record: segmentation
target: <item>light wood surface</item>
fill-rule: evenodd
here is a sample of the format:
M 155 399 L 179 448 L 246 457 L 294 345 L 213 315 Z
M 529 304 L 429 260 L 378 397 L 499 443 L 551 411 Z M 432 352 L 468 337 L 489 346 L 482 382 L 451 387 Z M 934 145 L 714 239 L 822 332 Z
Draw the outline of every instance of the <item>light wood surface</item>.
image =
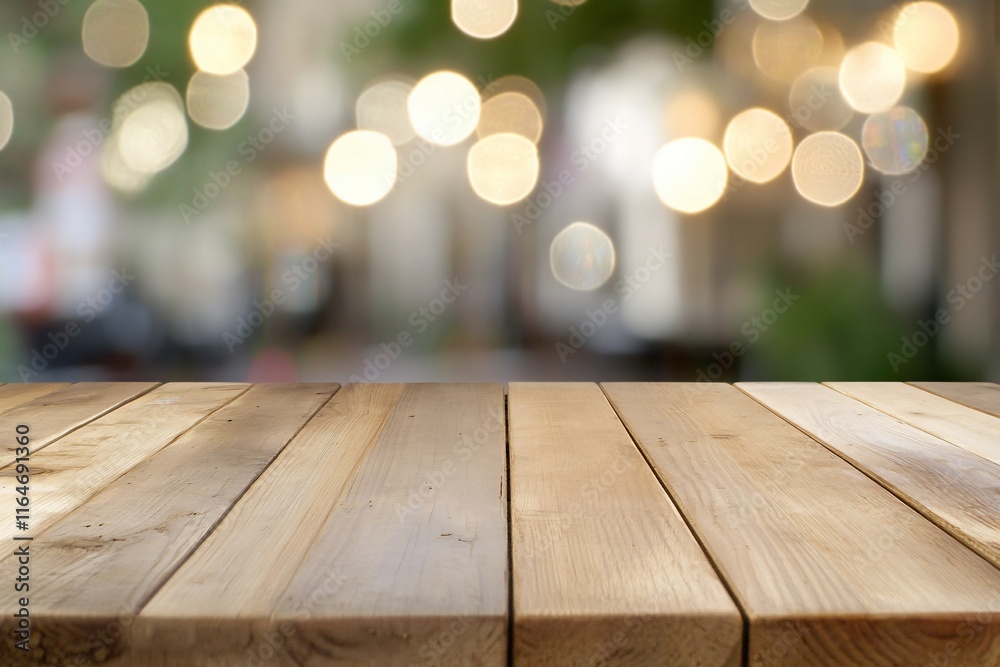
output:
M 509 391 L 512 551 L 514 618 L 514 663 L 526 665 L 740 665 L 742 624 L 739 613 L 708 560 L 596 384 L 511 384 Z
M 512 384 L 506 399 L 501 385 L 260 385 L 217 383 L 24 385 L 0 385 L 0 432 L 10 447 L 0 459 L 0 537 L 9 544 L 0 557 L 0 665 L 104 665 L 144 667 L 317 667 L 331 665 L 722 666 L 997 667 L 1000 663 L 1000 562 L 997 558 L 1000 509 L 996 385 L 814 384 Z M 29 479 L 17 480 L 13 449 L 16 424 L 30 425 Z M 13 648 L 19 594 L 30 597 L 30 652 Z M 29 531 L 14 525 L 22 491 L 30 495 Z M 13 591 L 22 567 L 29 569 L 31 591 Z M 20 563 L 15 548 L 28 543 L 31 564 Z
M 903 500 L 1000 568 L 1000 467 L 968 451 L 902 422 L 871 407 L 822 385 L 805 383 L 745 383 L 738 386 L 874 478 Z
M 106 485 L 150 456 L 223 405 L 247 389 L 248 385 L 170 383 L 157 388 L 151 392 L 71 433 L 53 444 L 31 455 L 31 529 L 36 532 L 46 529 L 49 525 L 101 491 Z M 17 478 L 17 467 L 12 463 L 0 469 L 0 507 L 14 507 Z M 8 540 L 18 531 L 13 521 L 0 522 L 0 540 Z M 45 434 L 39 426 L 31 420 L 32 434 Z
M 296 665 L 360 664 L 391 665 L 505 665 L 507 649 L 507 508 L 503 386 L 482 384 L 407 385 L 399 403 L 316 538 L 309 553 L 293 577 L 271 619 L 273 631 L 288 627 L 286 655 Z
M 69 383 L 40 383 L 36 384 L 0 384 L 0 415 L 16 407 L 69 386 Z
M 923 382 L 909 383 L 924 390 L 973 408 L 1000 418 L 1000 385 L 992 383 Z
M 129 401 L 154 389 L 159 383 L 76 383 L 38 396 L 0 414 L 0 433 L 13 433 L 18 424 L 27 424 L 32 431 L 31 452 L 37 452 L 73 430 L 110 412 Z M 13 462 L 15 458 L 8 449 L 0 458 L 0 462 L 5 466 Z
M 39 647 L 29 660 L 74 663 L 129 664 L 128 643 L 132 618 L 306 422 L 336 389 L 336 385 L 257 386 L 253 388 L 217 386 L 212 388 L 220 397 L 243 394 L 221 409 L 210 408 L 212 415 L 169 445 L 107 485 L 105 489 L 35 538 L 33 611 L 43 618 L 48 614 L 64 617 L 62 622 L 35 621 Z M 7 643 L 2 650 L 3 664 L 18 664 L 24 657 Z M 8 557 L 0 567 L 9 576 L 14 559 Z M 189 387 L 180 401 L 199 391 Z M 8 635 L 9 621 L 0 624 Z
M 948 643 L 972 616 L 983 621 L 984 629 L 962 644 L 955 664 L 993 666 L 1000 655 L 1000 627 L 1000 572 L 902 503 L 855 468 L 739 391 L 727 385 L 671 384 L 605 384 L 605 391 L 729 584 L 749 620 L 749 665 L 924 665 L 932 655 L 953 649 Z
M 351 385 L 347 386 L 326 404 L 260 477 L 215 530 L 142 611 L 135 624 L 133 654 L 137 664 L 172 666 L 184 657 L 191 666 L 227 664 L 246 659 L 247 648 L 270 647 L 268 620 L 365 454 L 369 451 L 403 394 L 403 385 Z M 183 633 L 174 631 L 180 625 L 191 628 Z
M 863 383 L 832 382 L 826 385 L 846 395 L 861 401 L 882 412 L 1000 465 L 1000 418 L 993 416 L 933 394 L 910 385 L 889 382 Z

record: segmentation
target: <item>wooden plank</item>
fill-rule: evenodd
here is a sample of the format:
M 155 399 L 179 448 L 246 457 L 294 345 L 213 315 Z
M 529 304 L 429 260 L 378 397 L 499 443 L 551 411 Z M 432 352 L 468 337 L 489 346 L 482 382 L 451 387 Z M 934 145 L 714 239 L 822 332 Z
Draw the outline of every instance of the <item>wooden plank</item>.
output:
M 514 665 L 739 665 L 742 651 L 742 619 L 709 561 L 596 384 L 511 383 L 509 390 L 511 503 L 514 634 Z
M 131 619 L 164 581 L 190 553 L 296 433 L 336 389 L 336 385 L 257 385 L 112 483 L 92 499 L 37 536 L 33 544 L 31 612 L 34 642 L 29 657 L 4 642 L 0 651 L 2 664 L 129 664 L 128 645 Z M 1 628 L 5 637 L 10 635 L 13 609 L 6 600 Z M 13 558 L 6 558 L 0 565 L 6 576 L 12 576 Z
M 826 385 L 846 395 L 861 401 L 893 417 L 978 455 L 1000 466 L 1000 419 L 941 397 L 907 384 L 888 382 L 831 382 Z
M 53 383 L 15 384 L 0 384 L 0 414 L 26 403 L 69 386 L 69 383 Z
M 1000 658 L 1000 572 L 898 500 L 867 476 L 733 387 L 719 384 L 606 384 L 604 389 L 737 597 L 749 622 L 748 665 L 876 666 L 943 664 L 994 667 Z
M 860 402 L 821 385 L 792 383 L 748 383 L 738 385 L 750 395 L 808 433 L 873 478 L 921 513 L 1000 568 L 1000 467 L 968 451 L 899 421 Z
M 307 665 L 507 665 L 507 511 L 503 389 L 501 385 L 449 384 L 445 385 L 407 385 L 400 402 L 317 537 L 307 557 L 299 567 L 272 616 L 272 632 L 286 640 L 279 652 L 284 664 Z
M 924 390 L 961 404 L 981 411 L 1000 418 L 1000 385 L 982 382 L 977 383 L 937 382 L 912 382 L 911 384 Z
M 17 425 L 26 424 L 31 428 L 31 453 L 37 452 L 66 434 L 108 413 L 157 387 L 159 383 L 75 383 L 17 406 L 0 415 L 0 433 L 13 433 Z M 5 451 L 0 460 L 0 464 L 7 466 L 15 460 L 10 451 Z
M 96 494 L 107 484 L 159 450 L 185 431 L 247 389 L 245 384 L 212 384 L 173 383 L 164 385 L 79 429 L 43 449 L 34 451 L 30 457 L 31 533 L 37 533 Z M 0 469 L 0 507 L 15 507 L 16 468 L 13 463 Z M 0 523 L 0 541 L 8 540 L 19 531 L 12 520 Z M 32 424 L 31 437 L 39 432 Z
M 234 664 L 248 661 L 247 651 L 269 647 L 268 620 L 324 523 L 399 401 L 404 385 L 350 384 L 328 402 L 253 485 L 206 540 L 141 611 L 133 629 L 133 663 L 150 667 L 183 663 L 193 666 Z

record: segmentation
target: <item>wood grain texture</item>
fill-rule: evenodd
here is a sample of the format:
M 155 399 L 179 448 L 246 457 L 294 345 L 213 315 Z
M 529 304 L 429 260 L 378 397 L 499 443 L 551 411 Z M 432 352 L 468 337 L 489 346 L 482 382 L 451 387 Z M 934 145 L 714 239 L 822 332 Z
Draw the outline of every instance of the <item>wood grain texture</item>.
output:
M 0 415 L 14 408 L 69 386 L 69 383 L 52 383 L 18 384 L 0 384 Z
M 17 406 L 0 415 L 0 433 L 13 433 L 17 424 L 26 424 L 32 429 L 31 452 L 37 452 L 68 433 L 108 413 L 157 387 L 159 383 L 77 383 L 62 388 Z M 13 462 L 14 457 L 8 450 L 0 459 L 0 464 L 6 466 Z
M 1000 385 L 989 383 L 911 382 L 912 385 L 929 392 L 1000 418 Z
M 110 482 L 168 444 L 185 431 L 247 389 L 249 385 L 172 383 L 163 386 L 92 422 L 45 448 L 31 454 L 31 531 L 39 532 L 95 495 Z M 14 507 L 16 480 L 14 463 L 0 469 L 0 506 Z M 0 541 L 10 539 L 17 531 L 13 521 L 0 522 Z
M 968 451 L 913 427 L 830 388 L 815 384 L 783 383 L 745 383 L 739 387 L 871 476 L 911 506 L 1000 568 L 1000 467 Z
M 193 667 L 237 664 L 248 660 L 247 650 L 257 653 L 270 647 L 269 619 L 292 578 L 359 465 L 388 420 L 403 393 L 403 385 L 349 384 L 321 409 L 239 501 L 208 538 L 142 610 L 133 629 L 133 662 L 149 667 L 175 665 L 182 661 Z
M 996 417 L 957 403 L 907 384 L 887 382 L 834 382 L 825 384 L 833 389 L 858 400 L 884 413 L 1000 465 L 1000 418 Z
M 597 385 L 511 383 L 509 393 L 514 641 L 514 665 L 740 665 L 743 624 L 739 613 L 708 560 Z
M 323 403 L 336 391 L 336 385 L 260 385 L 254 386 L 151 457 L 113 481 L 97 495 L 36 537 L 34 544 L 31 608 L 33 623 L 33 651 L 26 656 L 6 642 L 0 649 L 2 664 L 130 664 L 128 640 L 132 618 Z M 8 635 L 11 617 L 6 608 L 0 628 Z M 0 562 L 0 570 L 10 577 L 12 557 Z
M 292 579 L 272 617 L 272 631 L 286 639 L 279 656 L 286 665 L 507 665 L 507 509 L 503 387 L 497 384 L 407 385 L 400 402 L 315 540 L 310 551 Z
M 604 389 L 738 599 L 749 621 L 748 664 L 805 667 L 927 665 L 995 666 L 1000 660 L 1000 571 L 922 517 L 848 463 L 730 385 L 698 384 L 605 384 Z

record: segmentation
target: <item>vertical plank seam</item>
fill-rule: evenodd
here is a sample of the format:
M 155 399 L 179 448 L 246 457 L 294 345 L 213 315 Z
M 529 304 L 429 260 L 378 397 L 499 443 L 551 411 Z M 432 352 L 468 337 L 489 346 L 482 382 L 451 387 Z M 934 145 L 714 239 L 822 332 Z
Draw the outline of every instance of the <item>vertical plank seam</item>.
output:
M 716 562 L 699 533 L 695 529 L 693 523 L 682 509 L 680 504 L 659 474 L 643 448 L 639 445 L 638 438 L 629 427 L 614 401 L 608 394 L 603 383 L 599 383 L 599 388 L 621 424 L 627 433 L 633 445 L 643 459 L 696 542 L 740 614 L 742 622 L 741 653 L 740 663 L 742 667 L 749 667 L 749 650 L 750 628 L 749 615 L 742 602 Z
M 507 595 L 507 652 L 506 661 L 507 667 L 514 667 L 514 593 L 513 548 L 513 537 L 512 514 L 513 516 L 511 473 L 510 424 L 511 426 L 509 395 L 505 389 L 504 394 L 506 472 L 507 496 Z
M 987 464 L 997 466 L 997 463 L 949 438 L 937 434 L 900 416 L 892 414 L 885 409 L 873 404 L 866 400 L 852 395 L 841 389 L 823 381 L 822 386 L 826 387 L 849 399 L 862 404 L 902 424 L 913 428 L 927 435 L 959 449 L 963 452 L 977 457 Z M 943 400 L 947 400 L 957 406 L 971 408 L 946 398 L 935 395 Z M 1000 426 L 1000 418 L 993 416 L 994 419 L 998 419 L 998 426 Z
M 907 386 L 912 386 L 939 398 L 949 401 L 958 405 L 966 407 L 977 411 L 995 418 L 1000 418 L 1000 415 L 983 409 L 975 405 L 958 400 L 952 396 L 941 394 L 931 389 L 912 382 L 906 382 Z
M 928 508 L 921 509 L 916 501 L 912 502 L 883 482 L 878 476 L 867 470 L 859 463 L 854 462 L 851 458 L 807 431 L 738 385 L 733 385 L 746 395 L 785 422 L 842 460 L 889 493 L 905 506 L 914 512 L 921 518 L 946 534 L 964 547 L 996 569 L 1000 570 L 1000 566 L 989 559 L 979 549 L 973 548 L 967 540 L 979 542 L 970 536 L 962 536 L 957 526 L 952 526 L 943 517 L 938 517 Z

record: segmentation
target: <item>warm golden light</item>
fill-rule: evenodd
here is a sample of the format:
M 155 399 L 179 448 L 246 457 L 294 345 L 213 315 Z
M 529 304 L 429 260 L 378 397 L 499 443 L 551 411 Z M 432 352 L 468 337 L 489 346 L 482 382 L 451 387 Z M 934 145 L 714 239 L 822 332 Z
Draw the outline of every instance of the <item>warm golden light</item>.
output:
M 105 139 L 101 146 L 100 167 L 102 177 L 107 184 L 118 191 L 127 194 L 135 194 L 145 189 L 153 178 L 153 174 L 143 173 L 135 170 L 126 163 L 121 155 L 119 135 L 119 131 L 113 130 Z
M 144 83 L 128 91 L 116 102 L 114 111 L 119 144 L 119 152 L 126 165 L 140 174 L 155 174 L 167 168 L 182 155 L 187 145 L 188 131 L 183 102 L 178 92 L 171 85 L 161 82 Z
M 203 127 L 216 130 L 223 130 L 233 126 L 242 118 L 248 108 L 250 95 L 248 76 L 243 69 L 225 76 L 218 76 L 199 71 L 192 76 L 187 89 L 187 106 L 189 115 L 194 122 Z
M 257 28 L 253 18 L 244 8 L 234 5 L 215 5 L 203 11 L 196 19 L 191 29 L 189 40 L 191 55 L 197 67 L 210 74 L 221 75 L 231 74 L 243 68 L 253 56 L 257 43 Z
M 148 13 L 142 4 L 136 0 L 96 0 L 88 9 L 83 19 L 82 32 L 83 51 L 97 63 L 111 67 L 126 67 L 135 63 L 145 51 L 149 40 L 149 24 Z
M 838 130 L 849 122 L 854 112 L 841 93 L 839 86 L 839 70 L 834 67 L 818 67 L 809 70 L 796 79 L 791 86 L 789 94 L 789 108 L 792 119 L 801 126 L 811 131 Z
M 0 90 L 0 150 L 6 147 L 13 133 L 14 121 L 14 116 L 12 103 L 9 97 Z
M 835 132 L 819 132 L 804 139 L 795 151 L 792 162 L 792 175 L 797 190 L 806 199 L 821 206 L 832 207 L 846 202 L 856 193 L 862 184 L 864 173 L 864 162 L 860 150 L 855 142 L 845 135 Z
M 532 192 L 537 184 L 540 168 L 538 153 L 534 143 L 521 135 L 509 133 L 492 134 L 479 141 L 470 149 L 467 161 L 467 170 L 469 181 L 477 195 L 484 200 L 495 205 L 509 205 L 522 200 Z
M 742 112 L 732 119 L 726 129 L 724 140 L 724 151 L 730 168 L 742 178 L 755 183 L 764 183 L 774 179 L 785 170 L 791 158 L 793 145 L 791 132 L 788 126 L 779 116 L 768 110 L 760 108 L 753 108 Z
M 699 88 L 688 88 L 670 97 L 667 101 L 664 111 L 664 128 L 668 137 L 695 137 L 711 140 L 717 138 L 721 120 L 718 107 L 714 99 Z
M 756 13 L 764 18 L 776 21 L 784 21 L 795 17 L 802 13 L 808 4 L 809 0 L 749 0 L 750 6 Z
M 531 80 L 519 75 L 507 75 L 493 81 L 488 84 L 482 92 L 484 101 L 504 93 L 521 93 L 533 101 L 544 122 L 547 112 L 547 102 L 541 89 Z
M 550 264 L 554 277 L 562 284 L 573 289 L 584 291 L 597 289 L 609 279 L 614 271 L 616 261 L 614 245 L 609 236 L 594 225 L 583 222 L 574 222 L 561 231 L 552 242 L 550 249 Z
M 866 121 L 862 130 L 862 145 L 867 156 L 875 169 L 888 175 L 900 175 L 913 171 L 922 163 L 928 151 L 929 141 L 928 129 L 924 121 L 916 111 L 907 107 L 897 107 L 888 111 L 872 115 Z
M 518 14 L 518 0 L 451 0 L 451 10 L 453 23 L 464 33 L 472 37 L 480 39 L 491 39 L 499 36 L 506 32 L 513 24 Z
M 701 212 L 718 202 L 725 190 L 728 178 L 728 172 L 725 158 L 720 150 L 710 142 L 702 139 L 689 137 L 672 141 L 661 148 L 656 154 L 653 165 L 653 182 L 656 193 L 665 205 L 678 211 L 691 214 Z
M 472 134 L 478 123 L 481 111 L 481 101 L 479 92 L 469 80 L 460 74 L 449 71 L 439 71 L 428 75 L 418 82 L 408 98 L 408 111 L 411 122 L 418 135 L 427 140 L 440 145 L 448 146 L 457 144 Z
M 392 79 L 379 82 L 370 86 L 359 96 L 355 110 L 358 129 L 379 132 L 389 137 L 395 146 L 403 145 L 413 139 L 416 135 L 410 120 L 407 108 L 407 100 L 414 87 L 405 81 Z
M 755 63 L 761 72 L 772 79 L 783 82 L 791 82 L 807 69 L 819 64 L 822 58 L 824 41 L 822 32 L 816 24 L 806 17 L 798 17 L 787 21 L 760 23 L 754 32 L 752 43 L 752 50 Z
M 904 90 L 906 79 L 904 66 L 896 52 L 886 45 L 876 42 L 868 42 L 852 48 L 845 56 L 841 64 L 839 75 L 840 88 L 844 97 L 853 108 L 862 113 L 875 113 L 892 107 L 900 98 Z
M 326 155 L 324 167 L 324 178 L 331 191 L 341 201 L 354 206 L 369 206 L 381 200 L 392 190 L 397 178 L 397 154 L 389 138 L 381 133 L 362 130 L 346 133 L 333 142 Z
M 953 14 L 945 7 L 935 2 L 915 2 L 903 6 L 896 14 L 893 27 L 893 40 L 896 51 L 907 68 L 922 73 L 932 73 L 940 71 L 951 63 L 958 49 L 960 41 L 960 33 L 958 24 Z
M 499 133 L 511 133 L 520 135 L 537 144 L 543 132 L 543 122 L 541 113 L 533 101 L 527 95 L 517 92 L 503 92 L 488 99 L 483 103 L 477 130 L 478 136 L 482 138 Z

